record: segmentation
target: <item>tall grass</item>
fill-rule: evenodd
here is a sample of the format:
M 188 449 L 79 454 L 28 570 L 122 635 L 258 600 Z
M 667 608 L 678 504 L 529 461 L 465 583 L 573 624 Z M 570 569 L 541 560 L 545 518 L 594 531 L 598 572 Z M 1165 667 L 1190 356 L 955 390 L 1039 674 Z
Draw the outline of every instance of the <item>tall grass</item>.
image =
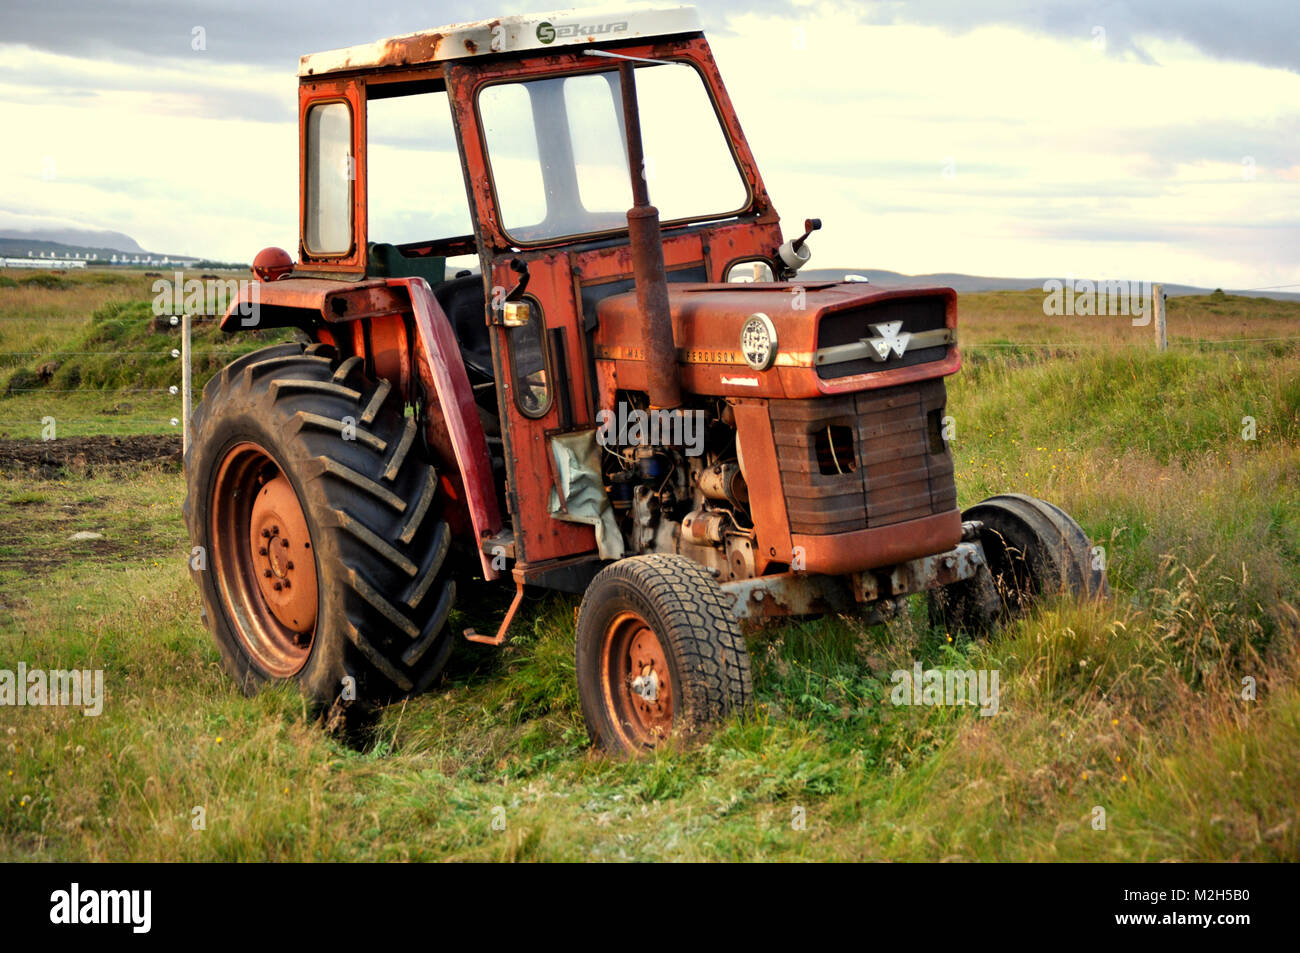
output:
M 178 513 L 183 481 L 175 469 L 68 475 L 59 481 L 0 475 L 0 666 L 103 667 L 109 696 L 100 718 L 62 709 L 0 708 L 0 859 L 445 859 L 1294 860 L 1300 858 L 1300 685 L 1300 433 L 1297 353 L 1247 342 L 1229 352 L 1176 347 L 1167 354 L 1123 344 L 975 358 L 949 385 L 961 503 L 1014 489 L 1062 504 L 1104 549 L 1115 598 L 1102 606 L 1050 601 L 988 642 L 973 642 L 931 626 L 922 601 L 886 628 L 848 617 L 772 624 L 748 633 L 758 701 L 751 716 L 728 721 L 703 743 L 664 750 L 638 762 L 607 759 L 589 751 L 573 681 L 573 599 L 551 596 L 528 604 L 506 649 L 459 645 L 440 689 L 387 710 L 360 747 L 326 735 L 290 688 L 243 698 L 219 669 L 185 565 L 190 551 Z M 982 718 L 975 709 L 891 705 L 891 674 L 914 664 L 999 671 L 999 713 Z M 980 319 L 980 295 L 962 342 L 1029 334 L 1012 331 L 1026 304 Z M 464 595 L 451 628 L 484 627 L 504 608 L 477 590 Z M 1253 337 L 1273 315 L 1242 317 Z M 1242 439 L 1242 416 L 1256 419 L 1254 440 Z M 99 531 L 103 540 L 72 541 L 75 530 Z

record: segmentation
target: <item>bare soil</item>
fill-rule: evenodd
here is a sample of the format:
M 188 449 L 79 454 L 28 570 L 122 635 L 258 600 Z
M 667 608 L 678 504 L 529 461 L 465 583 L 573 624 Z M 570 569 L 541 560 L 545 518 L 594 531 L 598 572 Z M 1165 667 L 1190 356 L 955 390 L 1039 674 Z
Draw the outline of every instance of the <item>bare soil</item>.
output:
M 117 436 L 103 435 L 64 438 L 50 441 L 31 439 L 0 440 L 0 471 L 39 471 L 53 473 L 69 467 L 90 470 L 116 464 L 173 463 L 179 465 L 181 461 L 181 439 L 179 435 L 162 434 L 156 435 Z

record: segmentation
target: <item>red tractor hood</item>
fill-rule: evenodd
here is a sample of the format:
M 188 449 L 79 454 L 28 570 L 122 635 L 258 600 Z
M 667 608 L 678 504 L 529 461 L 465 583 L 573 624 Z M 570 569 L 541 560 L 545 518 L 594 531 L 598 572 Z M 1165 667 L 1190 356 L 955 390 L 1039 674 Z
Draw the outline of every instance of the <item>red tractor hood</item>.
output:
M 890 386 L 954 373 L 961 366 L 956 344 L 956 294 L 950 287 L 887 289 L 851 282 L 724 284 L 671 283 L 668 287 L 674 339 L 685 391 L 699 395 L 802 398 Z M 645 363 L 641 323 L 634 291 L 604 298 L 598 305 L 595 356 L 605 385 L 628 390 L 645 389 Z M 776 332 L 776 356 L 769 368 L 757 371 L 747 363 L 741 349 L 741 331 L 752 315 L 766 314 Z M 896 356 L 866 360 L 866 346 L 878 325 L 888 325 L 883 334 L 926 332 L 926 343 L 944 338 L 941 346 L 907 356 L 905 345 Z M 850 360 L 844 355 L 857 355 L 856 347 L 863 350 L 863 360 Z

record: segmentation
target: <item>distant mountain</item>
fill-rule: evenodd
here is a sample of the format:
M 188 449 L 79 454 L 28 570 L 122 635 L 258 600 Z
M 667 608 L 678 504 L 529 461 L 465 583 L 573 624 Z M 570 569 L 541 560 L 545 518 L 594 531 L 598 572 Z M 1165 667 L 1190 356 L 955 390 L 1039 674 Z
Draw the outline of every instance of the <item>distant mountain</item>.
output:
M 197 260 L 192 256 L 165 255 L 143 251 L 135 242 L 123 236 L 134 248 L 130 252 L 114 246 L 81 244 L 72 244 L 46 239 L 35 239 L 28 235 L 24 237 L 9 237 L 16 233 L 0 231 L 0 257 L 25 258 L 29 257 L 62 258 L 83 258 L 111 262 L 115 255 L 119 261 L 139 258 L 142 263 L 149 259 L 159 263 L 164 260 L 175 262 L 188 262 Z M 111 233 L 85 233 L 90 234 L 115 234 Z
M 818 281 L 843 280 L 846 274 L 864 275 L 873 284 L 888 287 L 910 287 L 941 286 L 950 287 L 959 292 L 977 292 L 1023 290 L 1042 291 L 1046 278 L 1012 278 L 977 276 L 955 273 L 939 273 L 920 275 L 908 275 L 880 269 L 805 269 L 799 272 L 800 279 Z M 1275 290 L 1264 291 L 1223 288 L 1225 292 L 1244 296 L 1273 298 L 1281 300 L 1300 300 L 1300 294 Z M 1209 294 L 1215 289 L 1175 284 L 1163 284 L 1164 293 L 1172 296 Z M 1064 280 L 1064 276 L 1056 276 L 1056 280 Z M 1075 276 L 1079 280 L 1087 276 Z
M 14 228 L 0 228 L 0 239 L 13 239 L 21 241 L 53 242 L 77 248 L 109 249 L 114 252 L 146 255 L 145 250 L 131 237 L 123 233 L 114 231 L 68 227 L 54 228 L 46 227 L 37 229 L 27 230 Z

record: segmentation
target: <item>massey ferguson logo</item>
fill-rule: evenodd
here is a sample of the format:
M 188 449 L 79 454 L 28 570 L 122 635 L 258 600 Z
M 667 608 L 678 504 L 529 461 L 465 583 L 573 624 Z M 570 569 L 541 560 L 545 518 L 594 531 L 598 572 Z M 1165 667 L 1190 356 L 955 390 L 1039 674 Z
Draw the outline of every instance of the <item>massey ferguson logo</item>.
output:
M 629 25 L 627 21 L 618 21 L 596 24 L 585 24 L 578 22 L 554 25 L 544 21 L 538 25 L 536 32 L 537 38 L 542 44 L 549 44 L 558 39 L 595 36 L 605 34 L 625 32 Z
M 900 333 L 903 321 L 893 321 L 892 322 L 874 323 L 869 326 L 879 333 L 880 337 L 865 338 L 861 339 L 870 349 L 869 357 L 874 361 L 883 362 L 889 358 L 891 351 L 895 356 L 902 357 L 908 345 L 911 335 L 906 332 Z

